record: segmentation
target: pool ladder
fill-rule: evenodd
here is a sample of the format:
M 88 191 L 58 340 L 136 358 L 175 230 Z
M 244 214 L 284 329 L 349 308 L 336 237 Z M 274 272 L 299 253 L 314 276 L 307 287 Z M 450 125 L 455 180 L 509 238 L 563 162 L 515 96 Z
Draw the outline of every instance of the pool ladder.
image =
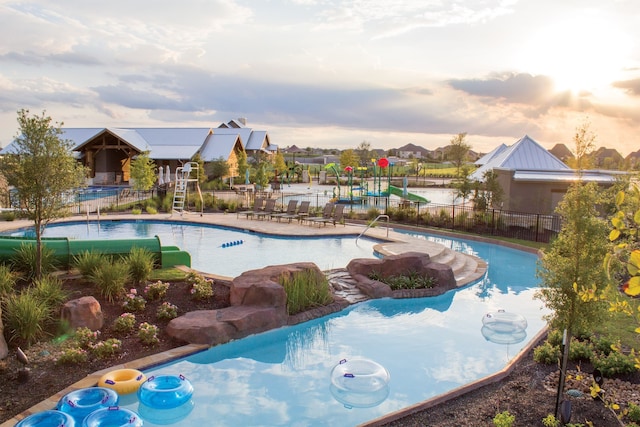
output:
M 359 238 L 364 235 L 366 231 L 374 225 L 379 219 L 384 218 L 385 218 L 387 222 L 386 234 L 387 238 L 389 234 L 389 216 L 385 214 L 382 214 L 377 216 L 374 220 L 370 222 L 367 226 L 356 238 L 356 245 Z

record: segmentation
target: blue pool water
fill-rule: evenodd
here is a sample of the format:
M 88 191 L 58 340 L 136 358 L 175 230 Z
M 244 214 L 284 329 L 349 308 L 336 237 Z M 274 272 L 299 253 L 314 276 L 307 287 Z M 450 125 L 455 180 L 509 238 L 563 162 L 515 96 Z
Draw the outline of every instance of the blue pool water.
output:
M 476 255 L 488 262 L 488 275 L 479 282 L 437 297 L 399 300 L 383 299 L 356 304 L 341 312 L 295 326 L 282 328 L 221 345 L 174 362 L 147 370 L 146 375 L 185 375 L 193 384 L 195 391 L 190 405 L 170 410 L 148 410 L 133 399 L 125 400 L 123 405 L 146 416 L 145 426 L 171 425 L 188 426 L 214 425 L 219 426 L 354 426 L 441 394 L 498 371 L 544 327 L 542 304 L 533 298 L 536 286 L 536 255 L 486 243 L 414 234 L 415 238 L 431 239 L 460 251 Z M 368 358 L 385 367 L 390 375 L 388 394 L 375 406 L 346 405 L 335 397 L 330 386 L 331 371 L 341 359 Z M 527 318 L 526 340 L 513 344 L 496 344 L 485 339 L 481 331 L 483 316 L 500 308 Z M 147 225 L 131 224 L 142 238 Z M 207 229 L 199 232 L 203 241 L 216 233 Z M 212 248 L 220 242 L 211 242 L 204 246 Z M 68 227 L 53 227 L 60 233 Z M 107 237 L 102 228 L 100 237 Z
M 100 222 L 83 222 L 49 225 L 45 230 L 45 237 L 65 237 L 81 239 L 137 238 L 159 236 L 162 246 L 176 246 L 190 253 L 192 258 L 192 268 L 202 271 L 229 277 L 236 277 L 245 271 L 272 265 L 311 261 L 323 270 L 345 267 L 350 260 L 356 258 L 374 258 L 373 247 L 378 241 L 366 238 L 359 239 L 356 246 L 354 236 L 296 238 L 276 236 L 206 225 L 198 225 L 181 222 L 151 221 L 102 221 Z M 23 230 L 10 233 L 15 237 L 30 233 Z M 239 241 L 243 243 L 225 247 L 227 243 Z
M 357 304 L 344 311 L 299 325 L 275 330 L 216 347 L 176 362 L 149 370 L 148 375 L 183 374 L 194 383 L 194 410 L 178 425 L 191 426 L 205 425 L 213 420 L 220 426 L 256 425 L 283 426 L 354 426 L 430 398 L 498 371 L 543 327 L 541 304 L 532 298 L 536 287 L 535 271 L 536 257 L 531 254 L 489 244 L 422 236 L 479 256 L 489 263 L 488 277 L 478 283 L 437 297 L 399 300 L 383 299 Z M 383 402 L 371 408 L 349 407 L 334 398 L 330 388 L 330 372 L 341 359 L 368 358 L 385 367 L 390 372 L 389 395 Z M 523 315 L 528 321 L 527 339 L 517 344 L 495 344 L 485 339 L 481 332 L 483 315 L 501 308 Z M 133 402 L 127 406 L 136 411 L 139 403 Z

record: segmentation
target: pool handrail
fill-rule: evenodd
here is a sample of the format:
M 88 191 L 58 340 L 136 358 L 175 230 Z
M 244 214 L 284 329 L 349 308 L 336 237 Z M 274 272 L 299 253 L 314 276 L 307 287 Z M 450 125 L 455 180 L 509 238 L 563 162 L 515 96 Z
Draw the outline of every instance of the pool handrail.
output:
M 386 218 L 387 222 L 386 235 L 387 238 L 389 235 L 389 215 L 383 214 L 379 214 L 374 220 L 369 223 L 366 227 L 356 238 L 356 245 L 359 238 L 364 235 L 367 230 L 375 224 L 378 220 L 382 218 Z

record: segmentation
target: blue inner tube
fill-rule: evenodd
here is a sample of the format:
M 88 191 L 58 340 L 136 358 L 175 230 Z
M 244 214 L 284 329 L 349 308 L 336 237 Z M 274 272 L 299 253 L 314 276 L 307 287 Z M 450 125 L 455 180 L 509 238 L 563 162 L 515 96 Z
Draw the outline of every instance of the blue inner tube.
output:
M 108 408 L 104 408 L 94 411 L 85 418 L 82 425 L 84 427 L 143 427 L 143 420 L 134 412 L 125 408 L 113 407 Z
M 16 424 L 15 427 L 75 427 L 76 424 L 73 418 L 69 414 L 56 410 L 47 410 L 29 416 Z
M 78 423 L 82 422 L 87 415 L 98 409 L 105 408 L 118 405 L 119 397 L 115 391 L 104 387 L 89 387 L 70 392 L 61 398 L 57 405 L 57 409 L 72 416 Z
M 148 407 L 156 409 L 169 409 L 178 407 L 189 401 L 193 394 L 194 390 L 192 384 L 183 376 L 164 375 L 162 376 L 150 377 L 147 381 L 142 384 L 137 393 L 139 401 Z

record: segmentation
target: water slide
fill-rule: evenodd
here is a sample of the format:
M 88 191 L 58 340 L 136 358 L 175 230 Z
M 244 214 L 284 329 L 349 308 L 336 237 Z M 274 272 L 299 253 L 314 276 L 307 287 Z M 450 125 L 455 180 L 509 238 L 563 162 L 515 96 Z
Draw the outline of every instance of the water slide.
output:
M 414 202 L 429 203 L 430 201 L 424 197 L 413 193 L 407 192 L 406 191 L 406 195 L 403 189 L 396 187 L 392 185 L 389 185 L 389 193 L 395 195 L 404 199 L 409 200 Z
M 153 238 L 86 240 L 69 239 L 65 237 L 49 238 L 42 238 L 43 245 L 53 251 L 55 259 L 61 267 L 68 268 L 74 257 L 86 251 L 97 252 L 107 255 L 126 256 L 135 247 L 146 248 L 154 255 L 158 264 L 163 268 L 167 268 L 179 265 L 191 266 L 191 258 L 189 253 L 181 250 L 175 246 L 161 246 L 159 236 Z M 7 262 L 23 244 L 36 245 L 36 238 L 20 237 L 0 237 L 0 262 Z

